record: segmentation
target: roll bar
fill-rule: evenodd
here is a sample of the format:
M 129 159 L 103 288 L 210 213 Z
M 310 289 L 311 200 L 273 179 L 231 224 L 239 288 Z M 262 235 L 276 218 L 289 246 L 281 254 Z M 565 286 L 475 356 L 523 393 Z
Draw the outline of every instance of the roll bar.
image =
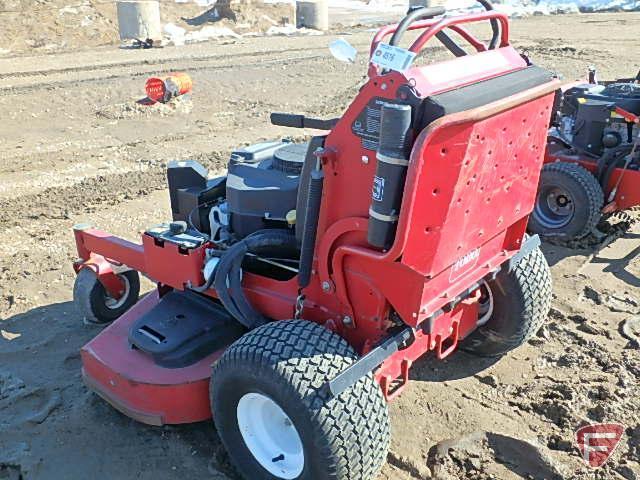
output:
M 492 23 L 493 36 L 488 48 L 502 47 L 509 44 L 509 29 L 508 18 L 505 14 L 491 10 L 479 13 L 434 19 L 429 17 L 442 14 L 445 10 L 440 7 L 413 10 L 398 24 L 385 26 L 378 30 L 372 41 L 370 52 L 372 55 L 379 43 L 383 41 L 387 36 L 392 35 L 390 45 L 396 45 L 404 33 L 409 30 L 427 29 L 424 33 L 414 41 L 409 50 L 416 53 L 433 37 L 435 36 L 455 54 L 460 55 L 448 46 L 443 30 L 447 28 L 457 33 L 479 52 L 487 50 L 487 46 L 467 30 L 462 24 L 479 22 L 488 20 Z
M 461 24 L 478 22 L 488 20 L 495 20 L 500 23 L 500 41 L 499 46 L 502 47 L 509 45 L 509 28 L 508 17 L 503 13 L 492 11 L 487 11 L 474 14 L 465 15 L 450 17 L 446 17 L 433 24 L 414 41 L 409 50 L 415 53 L 419 52 L 422 47 L 434 36 L 439 32 L 446 28 L 451 28 L 454 26 L 460 26 Z M 471 36 L 470 32 L 466 32 Z

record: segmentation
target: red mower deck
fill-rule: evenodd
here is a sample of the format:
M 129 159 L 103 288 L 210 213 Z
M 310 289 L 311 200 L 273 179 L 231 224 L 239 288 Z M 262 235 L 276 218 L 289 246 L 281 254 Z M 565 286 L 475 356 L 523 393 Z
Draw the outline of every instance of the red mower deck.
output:
M 127 340 L 128 331 L 135 319 L 155 306 L 160 301 L 157 292 L 152 292 L 146 296 L 127 312 L 82 348 L 81 355 L 83 370 L 83 379 L 88 387 L 124 414 L 138 421 L 151 425 L 178 424 L 202 421 L 211 417 L 208 393 L 211 365 L 223 352 L 216 352 L 188 367 L 179 369 L 168 369 L 157 366 L 150 357 L 139 351 L 132 349 Z

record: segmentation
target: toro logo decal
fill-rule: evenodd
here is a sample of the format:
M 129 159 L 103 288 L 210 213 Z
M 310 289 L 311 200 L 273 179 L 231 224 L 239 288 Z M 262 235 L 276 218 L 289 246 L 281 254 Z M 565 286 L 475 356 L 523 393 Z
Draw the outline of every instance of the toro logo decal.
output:
M 465 273 L 473 268 L 477 264 L 480 254 L 480 248 L 476 248 L 458 259 L 451 268 L 449 277 L 450 283 L 457 279 Z
M 374 176 L 374 180 L 372 190 L 372 196 L 373 200 L 379 202 L 383 200 L 384 195 L 385 179 L 381 177 Z
M 624 426 L 616 423 L 600 423 L 583 426 L 576 431 L 576 442 L 581 454 L 583 461 L 589 466 L 593 468 L 597 468 L 603 465 L 611 455 L 619 443 L 624 431 Z

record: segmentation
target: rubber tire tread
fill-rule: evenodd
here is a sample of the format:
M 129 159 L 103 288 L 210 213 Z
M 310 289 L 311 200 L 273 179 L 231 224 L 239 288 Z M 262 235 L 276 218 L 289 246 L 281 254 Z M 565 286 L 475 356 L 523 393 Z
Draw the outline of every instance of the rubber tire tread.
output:
M 139 300 L 140 282 L 138 272 L 132 270 L 124 272 L 120 275 L 126 276 L 130 284 L 129 297 L 125 303 L 117 309 L 108 309 L 104 303 L 105 289 L 98 279 L 96 274 L 88 268 L 82 268 L 78 273 L 74 282 L 73 295 L 74 302 L 86 322 L 96 324 L 105 324 L 114 321 L 124 313 Z
M 584 194 L 586 203 L 575 205 L 574 217 L 570 223 L 558 229 L 550 231 L 536 221 L 535 208 L 529 219 L 529 231 L 544 236 L 565 235 L 570 239 L 579 239 L 585 237 L 595 229 L 602 217 L 601 211 L 604 204 L 604 193 L 598 181 L 592 173 L 580 165 L 566 162 L 555 162 L 544 165 L 541 173 L 540 184 L 545 181 L 545 177 L 565 177 L 572 181 Z
M 487 282 L 494 299 L 494 312 L 490 319 L 461 342 L 461 349 L 480 356 L 500 356 L 524 343 L 538 332 L 547 317 L 551 305 L 552 293 L 552 280 L 549 266 L 541 250 L 537 247 L 528 254 L 510 271 L 505 269 L 499 272 L 494 280 Z
M 329 399 L 322 386 L 357 359 L 357 355 L 346 341 L 338 335 L 315 323 L 303 320 L 287 320 L 271 322 L 247 333 L 228 348 L 213 368 L 210 392 L 214 419 L 235 417 L 235 412 L 221 411 L 217 408 L 228 394 L 223 387 L 225 377 L 229 389 L 238 388 L 233 379 L 246 372 L 253 377 L 275 383 L 274 390 L 279 393 L 276 402 L 287 412 L 302 409 L 312 428 L 308 436 L 314 439 L 312 447 L 320 460 L 304 471 L 299 478 L 318 480 L 368 480 L 376 477 L 386 457 L 390 440 L 390 431 L 387 405 L 378 384 L 370 373 L 337 397 Z M 241 442 L 245 455 L 228 438 L 231 428 L 217 420 L 216 427 L 235 468 L 245 479 L 274 478 L 260 466 L 261 473 L 254 468 L 259 465 Z M 253 462 L 247 461 L 247 454 Z M 304 432 L 299 432 L 304 439 Z

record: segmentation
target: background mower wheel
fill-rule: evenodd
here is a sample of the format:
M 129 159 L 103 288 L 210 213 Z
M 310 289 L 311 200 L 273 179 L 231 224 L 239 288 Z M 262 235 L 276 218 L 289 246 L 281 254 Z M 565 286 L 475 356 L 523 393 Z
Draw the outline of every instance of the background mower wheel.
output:
M 322 387 L 324 383 L 355 361 L 357 357 L 351 347 L 340 336 L 312 322 L 296 320 L 271 322 L 246 334 L 228 348 L 213 368 L 210 393 L 214 420 L 221 439 L 236 469 L 245 479 L 363 480 L 375 478 L 387 454 L 390 436 L 387 406 L 379 387 L 370 373 L 336 398 L 328 399 Z
M 138 301 L 140 286 L 139 273 L 131 270 L 118 275 L 124 283 L 125 291 L 121 298 L 115 299 L 110 296 L 93 271 L 87 268 L 83 268 L 78 273 L 74 285 L 73 295 L 74 301 L 83 315 L 85 322 L 91 323 L 102 324 L 113 321 L 119 317 Z
M 552 281 L 548 264 L 540 249 L 536 247 L 510 271 L 504 269 L 499 272 L 495 279 L 484 283 L 482 287 L 478 324 L 478 328 L 462 341 L 461 349 L 482 356 L 499 356 L 523 344 L 541 327 L 548 313 L 551 301 Z
M 575 164 L 559 162 L 547 164 L 542 169 L 535 206 L 529 220 L 529 231 L 544 236 L 557 236 L 569 239 L 579 239 L 589 234 L 596 226 L 601 218 L 601 211 L 604 201 L 604 193 L 596 178 L 587 169 Z

